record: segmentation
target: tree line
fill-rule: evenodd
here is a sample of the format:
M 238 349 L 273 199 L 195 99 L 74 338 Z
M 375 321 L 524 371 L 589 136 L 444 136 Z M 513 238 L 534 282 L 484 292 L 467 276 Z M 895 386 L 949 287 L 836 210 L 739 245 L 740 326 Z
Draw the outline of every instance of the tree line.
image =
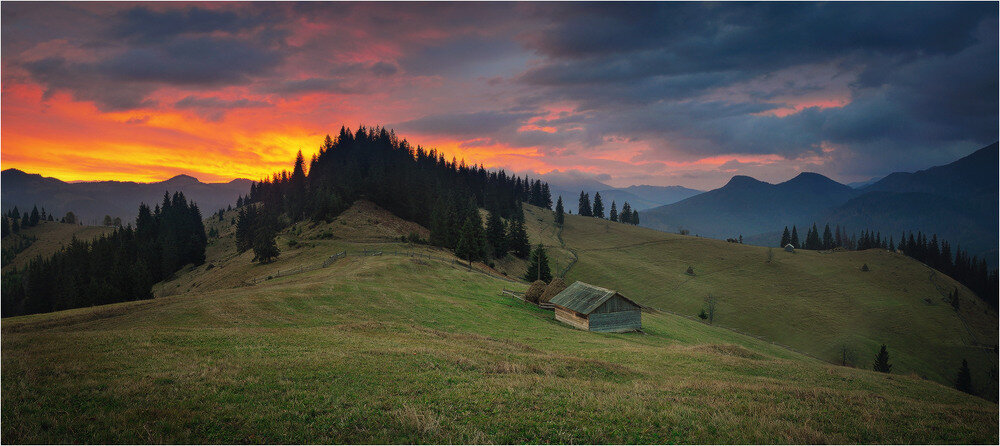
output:
M 578 215 L 583 216 L 600 218 L 605 219 L 605 214 L 604 204 L 599 192 L 595 192 L 593 204 L 591 204 L 589 194 L 581 190 L 578 203 Z M 620 212 L 617 208 L 616 202 L 613 199 L 607 219 L 612 221 L 635 225 L 639 225 L 639 215 L 638 211 L 633 209 L 628 202 L 624 203 Z M 564 219 L 560 197 L 557 204 L 556 215 L 557 223 L 562 223 Z
M 357 199 L 367 199 L 404 219 L 416 222 L 430 229 L 429 244 L 454 250 L 461 258 L 473 261 L 501 258 L 509 252 L 521 258 L 529 256 L 530 247 L 523 220 L 522 202 L 551 209 L 552 202 L 549 185 L 539 180 L 507 174 L 504 170 L 488 171 L 481 165 L 467 165 L 464 161 L 446 160 L 444 154 L 418 146 L 414 147 L 385 128 L 360 128 L 354 132 L 343 126 L 336 138 L 326 137 L 317 154 L 312 157 L 307 171 L 305 157 L 298 153 L 291 172 L 283 171 L 254 183 L 248 196 L 237 201 L 237 205 L 248 208 L 238 217 L 237 232 L 238 245 L 242 250 L 253 249 L 257 261 L 269 261 L 278 255 L 277 248 L 272 246 L 274 234 L 288 224 L 306 220 L 330 222 Z M 484 228 L 479 208 L 485 208 L 490 216 Z
M 119 227 L 109 234 L 92 241 L 82 241 L 75 238 L 62 250 L 47 258 L 37 257 L 22 269 L 4 273 L 2 283 L 2 317 L 46 312 L 126 301 L 152 298 L 152 285 L 169 277 L 186 264 L 204 264 L 207 241 L 201 214 L 196 204 L 188 202 L 182 193 L 178 192 L 172 196 L 165 192 L 163 203 L 152 210 L 145 204 L 140 205 L 135 228 L 130 225 Z
M 891 236 L 885 239 L 879 231 L 864 230 L 859 234 L 850 234 L 838 224 L 832 232 L 829 224 L 826 224 L 821 236 L 815 223 L 807 232 L 805 242 L 800 245 L 797 228 L 793 225 L 791 229 L 785 226 L 780 242 L 780 246 L 791 245 L 813 250 L 822 250 L 840 248 L 852 250 L 883 249 L 902 253 L 935 269 L 953 278 L 967 287 L 988 304 L 996 307 L 1000 298 L 1000 288 L 997 269 L 990 269 L 985 258 L 970 255 L 958 245 L 953 249 L 949 242 L 938 238 L 935 233 L 929 238 L 921 232 L 902 232 L 898 242 Z

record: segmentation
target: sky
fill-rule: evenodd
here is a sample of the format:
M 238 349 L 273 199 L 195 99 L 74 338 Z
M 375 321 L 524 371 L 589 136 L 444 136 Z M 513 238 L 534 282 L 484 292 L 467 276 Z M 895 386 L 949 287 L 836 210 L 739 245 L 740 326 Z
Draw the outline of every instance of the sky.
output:
M 326 134 L 336 134 L 342 126 L 386 126 L 411 143 L 508 172 L 595 179 L 614 186 L 645 184 L 714 189 L 739 174 L 777 183 L 809 170 L 845 183 L 948 163 L 998 139 L 998 3 L 364 3 L 3 3 L 0 31 L 0 165 L 69 181 L 94 180 L 158 181 L 183 173 L 211 182 L 259 178 L 290 166 L 296 153 L 315 154 Z

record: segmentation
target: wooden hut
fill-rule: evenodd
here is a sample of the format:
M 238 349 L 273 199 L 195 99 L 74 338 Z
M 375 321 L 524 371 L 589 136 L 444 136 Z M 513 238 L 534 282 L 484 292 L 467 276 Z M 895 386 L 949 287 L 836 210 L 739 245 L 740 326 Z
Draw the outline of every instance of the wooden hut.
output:
M 618 292 L 577 281 L 558 294 L 551 298 L 550 303 L 553 305 L 556 319 L 580 329 L 599 332 L 624 332 L 641 330 L 641 306 L 623 296 Z

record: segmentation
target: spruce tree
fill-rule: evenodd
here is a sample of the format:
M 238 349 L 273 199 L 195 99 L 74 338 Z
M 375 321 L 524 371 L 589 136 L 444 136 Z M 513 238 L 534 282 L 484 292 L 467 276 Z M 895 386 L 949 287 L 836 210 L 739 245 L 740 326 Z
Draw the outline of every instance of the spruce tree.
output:
M 599 218 L 604 218 L 604 207 L 599 192 L 595 192 L 595 196 L 593 205 L 592 210 L 593 216 Z
M 514 218 L 508 226 L 508 234 L 507 238 L 508 244 L 508 249 L 516 256 L 520 258 L 526 258 L 530 253 L 531 248 L 525 228 L 523 218 Z
M 33 208 L 30 215 L 29 221 L 29 225 L 33 227 L 34 226 L 38 225 L 39 222 L 41 217 L 37 207 L 33 207 Z
M 616 222 L 619 221 L 618 214 L 618 212 L 616 208 L 616 203 L 613 199 L 611 206 L 609 214 L 609 220 Z
M 631 218 L 632 212 L 630 204 L 627 202 L 625 202 L 622 207 L 621 211 L 619 215 L 618 221 L 622 223 L 627 223 L 627 224 L 631 223 Z
M 972 385 L 971 372 L 968 366 L 967 360 L 963 358 L 955 383 L 955 387 L 956 389 L 969 394 L 974 394 L 974 390 Z
M 0 218 L 2 218 L 2 237 L 6 237 L 11 234 L 11 229 L 10 224 L 7 217 L 5 216 Z
M 503 222 L 500 217 L 498 211 L 494 210 L 489 213 L 486 230 L 486 238 L 491 250 L 491 255 L 495 258 L 499 259 L 505 256 L 507 251 L 506 229 Z
M 790 233 L 789 229 L 786 225 L 782 234 L 781 239 L 779 246 L 779 247 L 783 247 L 789 244 L 790 242 Z
M 541 280 L 547 283 L 552 281 L 552 277 L 546 252 L 540 243 L 532 252 L 528 268 L 525 274 L 524 279 L 527 281 L 532 282 L 536 280 Z
M 468 212 L 459 235 L 455 250 L 456 255 L 471 262 L 484 259 L 486 254 L 486 237 L 478 210 L 474 209 Z
M 592 212 L 589 198 L 589 194 L 587 194 L 583 191 L 581 191 L 579 199 L 578 210 L 578 215 L 587 217 L 592 216 Z
M 829 224 L 826 224 L 823 235 L 822 242 L 823 249 L 833 249 L 833 236 Z
M 565 216 L 563 204 L 561 196 L 558 196 L 555 211 L 555 223 L 560 226 L 564 224 Z
M 793 225 L 791 235 L 790 242 L 793 246 L 795 248 L 802 248 L 798 235 L 796 226 Z
M 884 373 L 890 373 L 891 371 L 892 365 L 888 362 L 889 358 L 885 344 L 882 344 L 880 350 L 875 359 L 873 365 L 873 370 Z
M 632 217 L 630 223 L 633 225 L 639 225 L 640 222 L 639 217 L 639 213 L 637 210 L 633 210 L 632 213 Z

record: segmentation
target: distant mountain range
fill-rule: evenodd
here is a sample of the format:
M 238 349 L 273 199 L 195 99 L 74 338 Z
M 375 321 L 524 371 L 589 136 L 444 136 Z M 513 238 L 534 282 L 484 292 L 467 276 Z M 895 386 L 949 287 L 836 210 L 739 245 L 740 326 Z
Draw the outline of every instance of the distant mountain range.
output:
M 898 239 L 902 231 L 923 231 L 960 245 L 974 255 L 985 256 L 992 265 L 997 265 L 998 223 L 998 189 L 1000 182 L 998 167 L 998 145 L 994 143 L 952 163 L 912 173 L 896 172 L 872 183 L 855 189 L 814 173 L 803 173 L 786 182 L 773 184 L 742 176 L 733 177 L 725 186 L 675 203 L 647 210 L 641 214 L 640 225 L 673 233 L 683 228 L 702 236 L 717 238 L 733 237 L 742 234 L 746 243 L 775 246 L 784 226 L 798 225 L 802 237 L 806 227 L 815 223 L 821 228 L 826 223 L 844 226 L 848 231 L 875 230 Z
M 86 224 L 100 224 L 104 216 L 121 217 L 124 222 L 132 221 L 137 215 L 139 204 L 144 202 L 152 206 L 161 202 L 165 191 L 174 192 L 181 191 L 188 199 L 197 203 L 204 216 L 236 202 L 239 196 L 249 193 L 251 180 L 236 179 L 226 183 L 203 183 L 189 175 L 179 175 L 162 182 L 145 183 L 108 181 L 71 183 L 35 174 L 31 174 L 15 169 L 7 169 L 0 172 L 0 200 L 4 212 L 16 206 L 23 212 L 37 205 L 58 218 L 71 210 Z
M 617 204 L 618 210 L 627 201 L 633 209 L 641 211 L 656 207 L 674 203 L 701 193 L 703 191 L 677 186 L 657 186 L 645 185 L 631 186 L 624 188 L 616 188 L 593 179 L 576 179 L 547 175 L 543 175 L 541 179 L 549 184 L 553 202 L 557 200 L 558 196 L 562 196 L 566 210 L 577 213 L 579 195 L 581 191 L 588 193 L 592 201 L 596 193 L 600 193 L 607 213 L 613 200 Z

